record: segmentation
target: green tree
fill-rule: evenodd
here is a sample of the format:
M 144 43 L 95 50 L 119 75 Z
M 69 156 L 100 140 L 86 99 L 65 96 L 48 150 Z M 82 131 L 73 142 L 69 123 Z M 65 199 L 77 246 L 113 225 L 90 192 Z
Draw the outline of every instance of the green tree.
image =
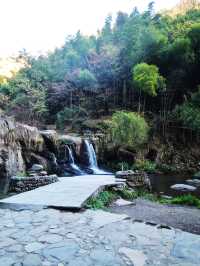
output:
M 151 96 L 157 96 L 158 91 L 159 89 L 164 87 L 165 83 L 165 81 L 163 77 L 159 74 L 159 70 L 157 66 L 153 65 L 149 65 L 145 63 L 140 63 L 133 68 L 133 80 L 136 87 L 137 88 L 147 94 Z
M 159 70 L 157 66 L 153 65 L 149 65 L 145 63 L 140 63 L 133 68 L 133 81 L 135 86 L 140 92 L 139 103 L 138 110 L 140 113 L 141 103 L 141 92 L 144 92 L 145 95 L 149 95 L 153 97 L 157 96 L 158 90 L 165 87 L 165 79 L 159 74 Z M 145 111 L 145 102 L 146 97 L 145 96 L 143 107 Z
M 115 113 L 112 117 L 111 124 L 111 132 L 113 141 L 115 145 L 124 146 L 129 146 L 135 148 L 147 141 L 148 135 L 149 127 L 144 118 L 138 114 L 137 113 L 120 111 Z

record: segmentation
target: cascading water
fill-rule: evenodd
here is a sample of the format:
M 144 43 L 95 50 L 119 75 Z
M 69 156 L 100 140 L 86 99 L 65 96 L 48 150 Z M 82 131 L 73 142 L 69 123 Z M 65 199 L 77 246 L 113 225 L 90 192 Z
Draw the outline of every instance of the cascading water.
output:
M 66 147 L 65 156 L 67 159 L 67 152 L 68 154 L 68 163 L 71 169 L 74 174 L 81 175 L 85 173 L 80 169 L 78 165 L 75 164 L 75 162 L 72 150 L 67 144 Z
M 92 168 L 98 168 L 97 160 L 95 151 L 93 146 L 92 143 L 91 143 L 87 140 L 85 140 L 86 148 L 88 156 L 89 163 L 89 167 Z
M 88 158 L 88 168 L 92 170 L 93 174 L 110 174 L 106 172 L 100 169 L 99 169 L 97 161 L 96 152 L 95 152 L 93 144 L 87 140 L 84 140 L 85 144 L 85 146 Z
M 60 173 L 59 171 L 60 176 L 82 175 L 89 174 L 95 174 L 100 175 L 111 174 L 102 170 L 98 167 L 97 159 L 94 147 L 92 143 L 88 140 L 84 139 L 86 140 L 83 140 L 77 160 L 75 156 L 74 158 L 75 152 L 72 147 L 66 144 L 62 145 L 62 149 L 58 150 L 61 152 L 57 155 L 59 156 L 58 162 L 59 168 Z M 79 165 L 78 163 L 77 165 L 77 161 L 81 164 Z

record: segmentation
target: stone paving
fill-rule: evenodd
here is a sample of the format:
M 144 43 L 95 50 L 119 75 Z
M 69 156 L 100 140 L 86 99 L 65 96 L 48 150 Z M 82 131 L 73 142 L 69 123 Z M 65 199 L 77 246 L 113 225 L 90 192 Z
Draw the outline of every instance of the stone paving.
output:
M 28 209 L 19 211 L 8 209 L 0 209 L 0 266 L 6 266 L 10 265 L 21 266 L 61 266 L 65 265 L 72 266 L 120 266 L 124 265 L 145 266 L 149 265 L 174 266 L 185 266 L 200 265 L 200 236 L 152 224 L 147 224 L 137 221 L 131 219 L 125 215 L 120 215 L 102 211 L 95 211 L 89 210 L 79 213 L 66 212 L 53 209 Z

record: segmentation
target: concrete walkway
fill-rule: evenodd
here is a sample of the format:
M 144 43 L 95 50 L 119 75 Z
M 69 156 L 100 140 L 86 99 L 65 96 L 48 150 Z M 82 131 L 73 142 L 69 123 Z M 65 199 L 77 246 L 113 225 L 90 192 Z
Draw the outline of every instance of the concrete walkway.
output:
M 7 198 L 0 200 L 0 203 L 12 204 L 31 205 L 38 205 L 42 206 L 55 207 L 80 209 L 89 197 L 92 195 L 102 187 L 116 184 L 116 180 L 115 180 L 114 176 L 108 175 L 86 175 L 84 176 L 70 177 L 66 177 L 60 178 L 58 182 L 23 193 Z

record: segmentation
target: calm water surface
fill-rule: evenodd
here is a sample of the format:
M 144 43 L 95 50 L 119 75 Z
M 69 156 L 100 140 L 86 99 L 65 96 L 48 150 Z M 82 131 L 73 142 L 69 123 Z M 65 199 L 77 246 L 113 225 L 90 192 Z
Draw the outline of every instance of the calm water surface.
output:
M 186 182 L 186 180 L 191 179 L 193 179 L 192 175 L 187 174 L 183 173 L 185 174 L 166 174 L 168 175 L 153 174 L 149 176 L 151 181 L 153 191 L 157 193 L 161 193 L 162 192 L 166 195 L 172 196 L 176 196 L 186 194 L 185 192 L 176 191 L 171 189 L 170 187 L 175 184 L 184 184 L 191 185 Z M 188 193 L 199 197 L 200 199 L 200 185 L 195 192 L 190 192 Z

